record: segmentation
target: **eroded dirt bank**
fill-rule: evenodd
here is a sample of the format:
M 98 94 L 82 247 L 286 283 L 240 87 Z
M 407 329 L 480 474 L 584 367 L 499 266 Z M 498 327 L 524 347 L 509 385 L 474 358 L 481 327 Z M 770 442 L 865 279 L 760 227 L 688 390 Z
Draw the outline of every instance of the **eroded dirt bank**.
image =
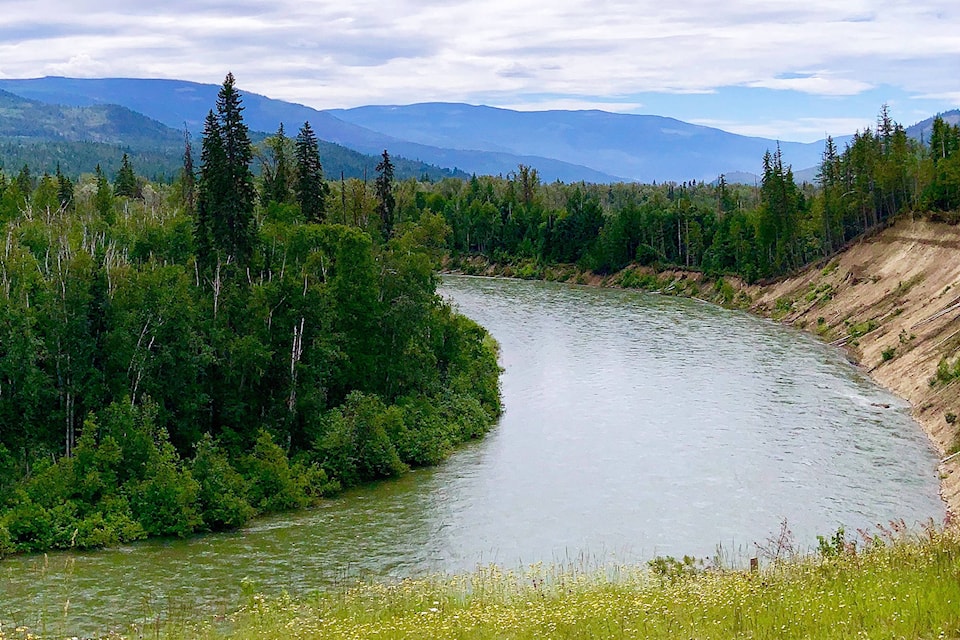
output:
M 913 415 L 932 440 L 944 458 L 957 450 L 958 426 L 956 415 L 960 412 L 960 381 L 930 381 L 935 378 L 939 362 L 946 356 L 951 364 L 956 360 L 960 339 L 960 226 L 902 219 L 896 225 L 858 243 L 827 264 L 769 286 L 745 288 L 751 298 L 750 307 L 753 311 L 813 332 L 825 340 L 845 347 L 876 381 L 911 402 Z M 960 515 L 960 455 L 940 464 L 942 494 L 952 515 Z

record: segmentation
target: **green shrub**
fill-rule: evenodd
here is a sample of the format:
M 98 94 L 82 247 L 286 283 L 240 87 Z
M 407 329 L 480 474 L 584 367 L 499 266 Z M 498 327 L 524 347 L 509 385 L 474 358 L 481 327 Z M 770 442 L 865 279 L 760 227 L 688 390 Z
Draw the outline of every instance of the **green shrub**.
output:
M 249 503 L 260 512 L 279 511 L 305 507 L 312 502 L 304 484 L 304 479 L 296 476 L 283 449 L 273 441 L 272 436 L 265 430 L 261 429 L 251 453 L 243 459 L 242 465 L 245 478 L 249 485 Z
M 195 457 L 191 463 L 191 473 L 200 486 L 199 497 L 200 514 L 205 528 L 209 530 L 222 530 L 240 527 L 254 515 L 255 510 L 247 500 L 249 487 L 242 475 L 231 466 L 225 454 L 216 444 L 210 434 L 206 434 L 197 444 Z
M 171 444 L 165 441 L 161 441 L 157 455 L 151 462 L 147 478 L 139 483 L 133 483 L 130 492 L 130 504 L 136 518 L 148 535 L 185 537 L 197 529 L 202 523 L 198 501 L 200 487 L 189 471 L 180 468 L 179 460 Z

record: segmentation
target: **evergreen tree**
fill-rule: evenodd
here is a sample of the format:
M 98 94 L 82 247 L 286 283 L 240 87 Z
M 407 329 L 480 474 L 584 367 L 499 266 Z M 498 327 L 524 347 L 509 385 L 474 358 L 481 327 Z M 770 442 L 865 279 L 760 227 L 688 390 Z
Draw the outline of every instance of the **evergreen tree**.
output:
M 74 193 L 74 186 L 72 181 L 62 173 L 61 168 L 59 163 L 57 163 L 56 170 L 56 176 L 58 191 L 58 198 L 60 209 L 66 211 L 73 209 Z
M 327 187 L 323 178 L 323 171 L 319 156 L 318 141 L 309 123 L 305 122 L 298 134 L 296 140 L 296 168 L 297 176 L 295 189 L 297 198 L 304 216 L 309 222 L 322 222 L 326 214 L 326 201 Z
M 192 148 L 189 131 L 185 127 L 184 132 L 184 146 L 183 167 L 181 171 L 181 184 L 183 204 L 189 215 L 194 212 L 196 196 L 195 173 L 194 165 L 192 155 Z
M 271 202 L 279 204 L 284 204 L 290 201 L 291 170 L 287 153 L 290 140 L 286 137 L 283 124 L 281 123 L 276 134 L 264 141 L 270 152 L 271 158 L 262 162 L 262 178 L 263 184 L 261 196 L 261 202 L 265 205 Z
M 197 257 L 199 263 L 208 266 L 214 262 L 211 255 L 216 244 L 215 237 L 224 233 L 224 229 L 214 227 L 222 222 L 222 218 L 214 218 L 213 212 L 220 210 L 223 191 L 225 187 L 223 173 L 225 162 L 219 123 L 213 111 L 209 110 L 205 121 L 201 152 L 201 161 L 198 205 L 194 228 Z
M 241 100 L 232 73 L 228 73 L 218 95 L 216 115 L 210 110 L 205 122 L 201 153 L 200 187 L 197 217 L 195 225 L 198 260 L 207 264 L 213 264 L 212 254 L 217 253 L 226 261 L 233 259 L 245 264 L 252 254 L 255 236 L 254 213 L 256 194 L 250 165 L 253 155 L 247 126 L 243 122 Z
M 218 94 L 217 107 L 218 140 L 209 142 L 220 146 L 215 158 L 208 158 L 204 168 L 215 175 L 207 183 L 207 215 L 210 220 L 211 238 L 215 248 L 245 264 L 252 253 L 254 241 L 254 214 L 256 191 L 250 166 L 253 155 L 248 129 L 243 120 L 241 98 L 235 87 L 235 81 L 232 73 L 228 73 Z M 208 144 L 205 134 L 204 145 Z
M 99 215 L 110 224 L 112 219 L 113 194 L 111 188 L 107 179 L 101 168 L 100 164 L 98 163 L 95 170 L 95 181 L 97 188 L 96 193 L 94 197 L 95 207 Z
M 125 152 L 122 157 L 120 170 L 119 168 L 115 181 L 115 194 L 118 196 L 124 196 L 129 198 L 133 198 L 137 196 L 137 179 L 128 156 Z
M 31 175 L 30 170 L 28 165 L 25 163 L 18 173 L 14 181 L 22 197 L 29 200 L 34 188 L 34 181 Z
M 385 239 L 390 237 L 394 223 L 395 198 L 393 192 L 394 168 L 387 151 L 383 150 L 382 159 L 375 168 L 378 173 L 375 183 L 375 190 L 378 201 L 378 208 L 381 219 L 381 230 Z

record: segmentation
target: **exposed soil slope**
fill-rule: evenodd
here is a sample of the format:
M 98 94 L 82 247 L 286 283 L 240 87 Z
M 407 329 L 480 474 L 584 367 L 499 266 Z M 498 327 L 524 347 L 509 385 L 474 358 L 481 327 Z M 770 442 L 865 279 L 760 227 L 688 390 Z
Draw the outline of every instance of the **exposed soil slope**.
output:
M 957 450 L 959 425 L 955 416 L 960 412 L 960 381 L 930 383 L 942 358 L 947 357 L 952 364 L 960 348 L 960 226 L 902 219 L 894 226 L 857 243 L 828 264 L 772 285 L 748 288 L 754 311 L 811 331 L 838 345 L 844 346 L 875 380 L 911 403 L 914 415 L 944 457 Z M 960 515 L 960 455 L 941 463 L 942 494 L 952 515 Z

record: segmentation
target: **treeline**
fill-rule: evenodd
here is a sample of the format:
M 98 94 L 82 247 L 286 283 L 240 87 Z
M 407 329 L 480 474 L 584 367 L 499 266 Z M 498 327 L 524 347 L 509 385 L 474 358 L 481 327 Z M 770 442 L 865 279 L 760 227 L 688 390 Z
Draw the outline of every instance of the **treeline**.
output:
M 634 263 L 703 270 L 713 274 L 736 274 L 750 281 L 782 275 L 835 252 L 851 241 L 905 211 L 930 212 L 947 220 L 960 206 L 960 129 L 937 118 L 928 144 L 910 139 L 901 125 L 892 122 L 884 107 L 875 130 L 860 131 L 842 151 L 828 138 L 816 185 L 796 183 L 791 167 L 784 165 L 779 149 L 766 153 L 759 186 L 727 184 L 722 176 L 715 184 L 695 183 L 651 185 L 541 184 L 535 169 L 523 166 L 507 177 L 475 177 L 467 182 L 445 181 L 436 185 L 406 184 L 404 216 L 414 217 L 424 210 L 442 215 L 453 230 L 448 246 L 455 254 L 481 254 L 496 262 L 578 263 L 582 268 L 609 274 Z
M 242 118 L 241 99 L 229 75 L 208 120 L 195 168 L 193 148 L 186 147 L 181 175 L 173 185 L 151 184 L 138 175 L 129 157 L 112 177 L 100 169 L 75 181 L 62 173 L 33 177 L 28 167 L 0 181 L 0 553 L 111 545 L 152 535 L 165 536 L 237 527 L 258 513 L 303 506 L 341 488 L 402 473 L 411 466 L 436 464 L 458 443 L 484 434 L 500 411 L 495 344 L 481 327 L 456 313 L 437 295 L 435 269 L 449 230 L 442 217 L 427 212 L 400 221 L 393 218 L 389 155 L 384 155 L 369 229 L 332 223 L 327 209 L 332 200 L 309 123 L 290 141 L 280 131 L 264 151 L 265 172 L 254 178 L 255 151 Z

